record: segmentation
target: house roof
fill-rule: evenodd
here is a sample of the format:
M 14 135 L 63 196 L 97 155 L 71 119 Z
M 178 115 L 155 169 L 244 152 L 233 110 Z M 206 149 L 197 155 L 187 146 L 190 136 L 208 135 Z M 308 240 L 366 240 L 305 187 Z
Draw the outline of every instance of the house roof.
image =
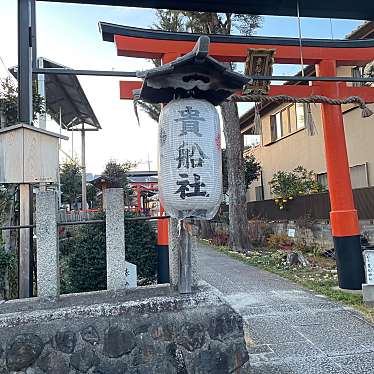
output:
M 372 21 L 366 21 L 361 25 L 359 26 L 349 34 L 345 37 L 348 39 L 354 40 L 355 39 L 361 39 L 374 38 L 374 22 Z
M 346 39 L 353 40 L 365 39 L 370 38 L 374 38 L 374 21 L 366 21 L 361 25 L 346 36 Z M 240 125 L 242 133 L 244 133 L 254 126 L 253 125 L 255 115 L 255 111 L 254 106 L 240 117 Z M 260 104 L 260 115 L 262 116 L 268 113 L 279 106 L 279 103 L 273 102 L 274 103 Z M 304 76 L 315 76 L 315 67 L 312 65 L 305 67 L 304 72 Z M 294 84 L 308 84 L 303 82 L 285 82 L 285 85 Z M 294 76 L 300 76 L 302 75 L 301 71 Z
M 129 178 L 128 178 L 130 183 L 158 183 L 158 178 L 154 176 L 129 176 Z
M 290 16 L 296 16 L 297 12 L 295 0 L 234 0 L 229 1 L 225 0 L 126 0 L 46 0 L 67 3 L 94 4 L 152 8 L 196 11 L 245 13 L 263 15 Z M 358 7 L 349 0 L 319 0 L 307 1 L 305 0 L 300 2 L 300 9 L 302 17 L 311 17 L 357 19 L 365 19 L 374 20 L 374 2 L 371 0 L 361 0 Z
M 70 130 L 82 124 L 88 125 L 95 130 L 101 129 L 100 124 L 94 112 L 76 75 L 45 74 L 45 90 L 47 110 L 58 123 L 59 121 L 59 115 L 61 107 L 61 120 L 63 129 Z M 57 63 L 43 57 L 40 60 L 45 68 L 68 68 L 65 66 Z M 13 76 L 17 77 L 17 66 L 9 69 Z
M 126 174 L 130 183 L 158 183 L 158 176 L 157 178 L 158 172 L 156 171 L 130 171 Z M 102 175 L 100 175 L 88 182 L 97 188 L 101 189 L 105 186 L 106 188 L 110 188 L 119 187 L 117 183 L 110 178 Z
M 156 171 L 129 171 L 127 174 L 128 177 L 142 176 L 146 177 L 147 176 L 157 176 L 158 174 L 158 172 Z

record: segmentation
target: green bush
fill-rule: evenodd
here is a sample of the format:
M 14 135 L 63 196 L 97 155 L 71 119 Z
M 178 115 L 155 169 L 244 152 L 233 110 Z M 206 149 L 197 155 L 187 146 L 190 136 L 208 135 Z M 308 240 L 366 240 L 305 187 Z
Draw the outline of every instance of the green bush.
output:
M 74 292 L 83 292 L 106 289 L 106 249 L 105 224 L 84 225 L 78 229 L 73 238 L 69 241 L 70 251 L 62 261 L 64 265 L 62 269 L 61 289 L 63 293 Z M 145 221 L 125 221 L 126 260 L 137 265 L 138 280 L 141 280 L 143 284 L 149 284 L 155 281 L 157 263 L 156 244 L 156 237 L 149 223 Z M 126 217 L 130 217 L 133 215 L 126 212 Z M 101 215 L 98 219 L 103 218 Z
M 16 289 L 17 285 L 13 283 L 15 283 L 14 278 L 16 258 L 14 254 L 10 252 L 6 252 L 2 244 L 0 238 L 0 299 L 6 297 L 10 297 L 14 295 L 5 295 L 5 284 L 6 274 L 8 277 L 9 285 L 11 289 L 10 291 L 14 291 L 16 294 Z

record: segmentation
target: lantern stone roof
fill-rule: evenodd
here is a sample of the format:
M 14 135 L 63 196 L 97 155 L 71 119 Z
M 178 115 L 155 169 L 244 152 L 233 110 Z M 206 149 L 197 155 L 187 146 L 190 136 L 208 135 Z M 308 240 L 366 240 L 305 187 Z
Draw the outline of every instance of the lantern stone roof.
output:
M 142 78 L 143 82 L 142 89 L 134 91 L 134 97 L 150 103 L 167 103 L 176 98 L 185 98 L 192 97 L 198 99 L 204 99 L 210 102 L 214 105 L 219 105 L 228 97 L 243 87 L 250 80 L 245 75 L 231 71 L 230 65 L 221 63 L 208 55 L 209 46 L 210 40 L 208 36 L 200 36 L 193 50 L 185 55 L 169 63 L 156 68 L 145 71 L 138 72 L 137 77 Z

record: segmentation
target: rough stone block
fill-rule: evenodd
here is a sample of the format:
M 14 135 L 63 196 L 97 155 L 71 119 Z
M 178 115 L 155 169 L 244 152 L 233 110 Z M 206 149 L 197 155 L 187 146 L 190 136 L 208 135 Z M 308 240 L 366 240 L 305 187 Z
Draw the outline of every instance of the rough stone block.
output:
M 164 286 L 156 286 L 118 291 L 104 291 L 85 294 L 63 295 L 55 302 L 35 300 L 4 302 L 0 319 L 0 350 L 5 351 L 0 358 L 0 373 L 18 372 L 39 374 L 43 373 L 64 374 L 76 373 L 109 374 L 127 373 L 132 374 L 208 374 L 248 373 L 248 355 L 245 344 L 242 318 L 221 298 L 220 294 L 207 285 L 201 285 L 191 294 L 182 295 Z

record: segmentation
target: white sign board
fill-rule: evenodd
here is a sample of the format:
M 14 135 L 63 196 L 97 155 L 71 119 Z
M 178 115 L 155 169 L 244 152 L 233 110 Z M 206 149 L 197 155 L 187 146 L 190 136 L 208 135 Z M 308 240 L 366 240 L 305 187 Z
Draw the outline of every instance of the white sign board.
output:
M 289 228 L 288 231 L 288 236 L 294 238 L 295 236 L 296 230 L 293 228 Z
M 128 288 L 136 288 L 137 286 L 137 266 L 134 264 L 130 263 L 126 261 L 127 274 L 127 278 Z
M 365 269 L 366 283 L 370 285 L 374 285 L 374 250 L 365 250 L 363 252 L 365 267 Z

